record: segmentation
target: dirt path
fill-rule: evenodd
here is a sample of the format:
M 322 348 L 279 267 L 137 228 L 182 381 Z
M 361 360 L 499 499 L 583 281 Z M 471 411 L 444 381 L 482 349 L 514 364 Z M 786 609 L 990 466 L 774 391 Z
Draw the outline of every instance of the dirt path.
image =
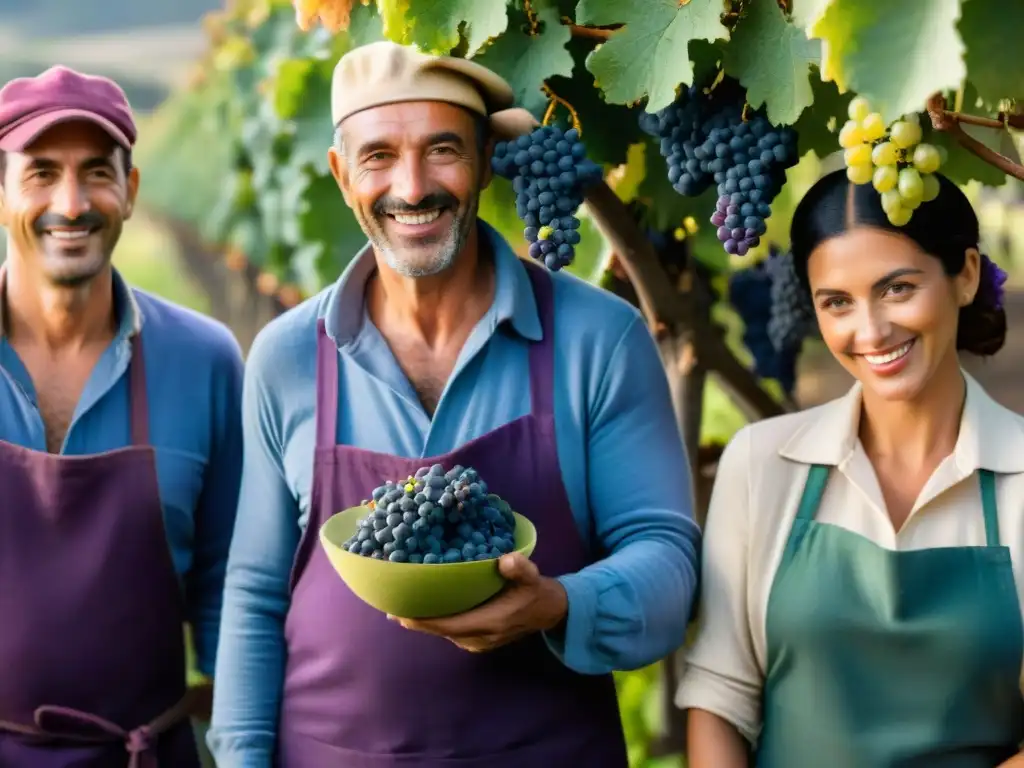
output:
M 996 356 L 986 359 L 967 357 L 964 366 L 988 391 L 998 402 L 1020 413 L 1024 413 L 1024 291 L 1016 291 L 1007 295 L 1007 310 L 1009 330 L 1006 345 Z M 842 395 L 850 386 L 852 379 L 827 352 L 816 350 L 801 362 L 797 394 L 798 402 L 803 406 L 812 406 Z

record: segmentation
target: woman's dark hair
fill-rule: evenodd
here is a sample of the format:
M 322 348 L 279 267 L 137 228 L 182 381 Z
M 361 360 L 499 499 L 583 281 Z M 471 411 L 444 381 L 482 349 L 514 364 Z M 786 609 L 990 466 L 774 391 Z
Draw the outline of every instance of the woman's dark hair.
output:
M 839 170 L 824 176 L 811 188 L 798 205 L 791 224 L 791 245 L 794 268 L 805 289 L 809 290 L 808 261 L 812 252 L 826 240 L 862 226 L 872 227 L 900 234 L 914 241 L 920 248 L 940 261 L 946 274 L 951 277 L 958 275 L 964 267 L 966 249 L 979 247 L 979 222 L 970 202 L 959 188 L 945 177 L 935 174 L 939 184 L 939 195 L 930 202 L 923 203 L 914 211 L 909 223 L 901 227 L 890 223 L 881 205 L 881 197 L 871 184 L 857 185 L 847 179 L 845 171 Z M 992 355 L 1003 346 L 1007 328 L 1005 310 L 994 305 L 988 291 L 979 289 L 972 303 L 960 310 L 956 347 L 978 355 Z

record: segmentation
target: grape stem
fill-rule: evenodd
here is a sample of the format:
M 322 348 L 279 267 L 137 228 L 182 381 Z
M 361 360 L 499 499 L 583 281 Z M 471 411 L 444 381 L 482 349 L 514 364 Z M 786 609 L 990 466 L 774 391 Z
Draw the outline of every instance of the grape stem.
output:
M 573 127 L 582 138 L 582 128 L 578 113 L 569 102 L 555 94 L 553 90 L 546 83 L 542 85 L 541 89 L 549 99 L 549 104 L 542 121 L 543 126 L 550 125 L 555 113 L 557 106 L 562 105 L 569 113 Z
M 1014 127 L 1024 127 L 1024 116 L 1001 113 L 1002 122 L 948 111 L 946 99 L 942 94 L 936 93 L 928 99 L 926 106 L 932 125 L 935 130 L 949 134 L 962 146 L 986 162 L 998 168 L 1007 175 L 1024 181 L 1024 167 L 988 147 L 969 135 L 961 128 L 960 123 L 992 127 L 1006 128 L 1008 124 Z
M 615 31 L 622 28 L 622 24 L 610 25 L 606 27 L 595 27 L 576 24 L 569 16 L 562 16 L 560 20 L 563 25 L 569 27 L 572 36 L 577 38 L 588 39 L 599 41 L 605 41 L 609 39 Z
M 697 364 L 716 376 L 732 398 L 749 419 L 758 420 L 781 414 L 790 409 L 778 403 L 758 382 L 751 371 L 736 357 L 726 343 L 722 329 L 710 321 L 702 321 L 695 311 L 694 291 L 681 292 L 671 283 L 651 243 L 644 237 L 627 207 L 604 180 L 588 187 L 585 194 L 586 204 L 598 228 L 606 238 L 622 271 L 634 288 L 640 309 L 649 327 L 663 349 L 670 339 L 676 344 L 693 344 Z M 678 370 L 671 370 L 669 376 L 679 375 Z
M 523 8 L 528 20 L 529 28 L 528 34 L 531 36 L 536 36 L 539 32 L 539 24 L 536 13 L 530 0 L 523 0 Z

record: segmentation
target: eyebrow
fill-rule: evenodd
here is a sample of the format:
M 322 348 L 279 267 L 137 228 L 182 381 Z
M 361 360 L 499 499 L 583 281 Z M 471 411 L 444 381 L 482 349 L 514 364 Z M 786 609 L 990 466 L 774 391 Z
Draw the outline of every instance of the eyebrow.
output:
M 81 170 L 90 170 L 104 167 L 111 168 L 115 166 L 112 157 L 108 156 L 93 156 L 83 161 L 78 168 Z M 28 165 L 29 168 L 39 170 L 52 170 L 61 167 L 61 163 L 50 158 L 33 156 Z
M 874 282 L 872 286 L 872 290 L 878 290 L 897 278 L 912 275 L 918 275 L 923 274 L 923 270 L 915 268 L 901 268 L 892 271 Z M 830 296 L 845 295 L 849 292 L 836 289 L 824 288 L 820 288 L 814 292 L 815 298 L 822 296 Z
M 461 148 L 465 147 L 465 141 L 459 134 L 452 131 L 442 131 L 431 134 L 427 136 L 424 143 L 428 146 L 433 146 L 446 143 L 455 144 Z M 373 152 L 391 148 L 393 144 L 386 140 L 373 140 L 364 144 L 359 147 L 358 156 L 362 157 Z

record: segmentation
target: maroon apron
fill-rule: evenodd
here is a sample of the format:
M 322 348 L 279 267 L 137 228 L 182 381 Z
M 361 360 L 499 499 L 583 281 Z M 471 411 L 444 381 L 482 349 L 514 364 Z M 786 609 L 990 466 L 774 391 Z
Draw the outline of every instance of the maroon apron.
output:
M 447 766 L 466 768 L 626 768 L 628 762 L 612 675 L 588 676 L 571 671 L 552 654 L 539 634 L 486 653 L 469 653 L 442 638 L 407 630 L 356 598 L 333 570 L 318 542 L 318 530 L 333 513 L 361 503 L 381 481 L 405 478 L 421 466 L 439 463 L 449 469 L 457 464 L 478 470 L 492 491 L 531 518 L 539 533 L 534 559 L 543 575 L 554 577 L 578 571 L 592 561 L 577 528 L 562 480 L 556 448 L 553 408 L 554 386 L 553 301 L 551 279 L 543 270 L 527 264 L 542 323 L 543 341 L 532 344 L 528 355 L 532 412 L 445 455 L 408 459 L 337 444 L 338 349 L 326 334 L 322 320 L 318 325 L 317 396 L 317 434 L 310 518 L 292 572 L 292 599 L 285 626 L 287 657 L 276 764 L 285 768 L 365 768 Z
M 67 456 L 38 452 L 0 441 L 0 677 L 0 767 L 9 768 L 200 768 L 199 758 L 187 709 L 183 636 L 184 605 L 164 529 L 153 450 L 148 439 L 148 410 L 141 344 L 138 334 L 133 337 L 130 368 L 131 446 L 95 455 Z

